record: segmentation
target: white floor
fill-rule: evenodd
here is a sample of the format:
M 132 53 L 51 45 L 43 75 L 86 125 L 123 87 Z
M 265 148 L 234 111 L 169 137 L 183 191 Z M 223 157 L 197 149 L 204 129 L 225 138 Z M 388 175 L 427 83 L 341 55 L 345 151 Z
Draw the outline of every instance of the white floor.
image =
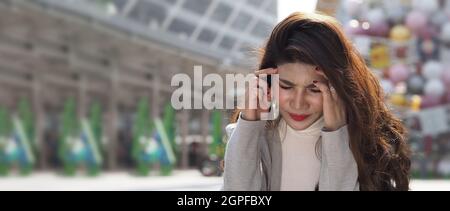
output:
M 0 178 L 0 190 L 20 191 L 27 190 L 33 191 L 37 190 L 48 191 L 131 191 L 150 191 L 154 190 L 175 191 L 211 191 L 220 189 L 222 182 L 222 178 L 218 177 L 203 177 L 199 171 L 193 170 L 187 171 L 175 171 L 173 175 L 165 177 L 161 176 L 137 177 L 125 172 L 109 173 L 105 173 L 100 176 L 91 178 L 86 176 L 68 177 L 59 176 L 52 173 L 37 173 L 27 177 L 12 176 L 8 177 Z
M 50 172 L 36 173 L 31 176 L 25 177 L 14 176 L 4 177 L 0 177 L 0 191 L 83 191 L 152 191 L 156 190 L 171 191 L 215 191 L 219 190 L 222 184 L 222 178 L 218 177 L 203 177 L 197 170 L 189 170 L 187 171 L 175 171 L 173 176 L 164 177 L 162 176 L 138 177 L 133 176 L 125 172 L 109 173 L 105 173 L 98 177 L 91 178 L 82 176 L 78 176 L 73 178 L 62 177 Z M 414 191 L 450 191 L 450 180 L 413 180 L 411 183 L 411 189 Z
M 412 180 L 410 186 L 413 191 L 450 191 L 450 180 Z

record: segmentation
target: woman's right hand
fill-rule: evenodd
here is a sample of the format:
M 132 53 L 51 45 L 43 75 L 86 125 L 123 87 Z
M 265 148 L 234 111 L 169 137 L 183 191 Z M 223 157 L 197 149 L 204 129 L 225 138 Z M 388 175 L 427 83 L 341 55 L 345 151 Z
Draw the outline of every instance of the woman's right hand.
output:
M 246 104 L 245 109 L 242 110 L 241 113 L 243 119 L 249 121 L 260 121 L 260 114 L 263 112 L 269 112 L 269 105 L 264 105 L 262 109 L 259 103 L 259 97 L 267 97 L 263 102 L 270 101 L 270 89 L 267 85 L 267 82 L 259 79 L 259 75 L 265 75 L 278 74 L 278 69 L 273 68 L 263 69 L 264 70 L 255 71 L 255 75 L 251 82 L 249 87 L 246 88 L 245 97 L 245 102 Z M 266 83 L 266 89 L 269 93 L 263 93 L 263 89 L 259 88 L 261 82 Z M 257 108 L 249 108 L 250 102 L 257 102 Z

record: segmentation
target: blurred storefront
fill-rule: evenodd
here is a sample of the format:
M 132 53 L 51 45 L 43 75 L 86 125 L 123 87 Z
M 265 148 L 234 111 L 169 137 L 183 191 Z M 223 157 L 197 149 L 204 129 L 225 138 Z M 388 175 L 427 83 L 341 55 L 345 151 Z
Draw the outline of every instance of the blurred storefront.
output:
M 196 168 L 211 152 L 211 146 L 220 139 L 222 133 L 215 128 L 228 122 L 227 113 L 203 110 L 175 111 L 170 109 L 171 94 L 175 88 L 170 85 L 173 74 L 184 73 L 192 77 L 194 65 L 203 66 L 203 74 L 216 73 L 220 75 L 236 72 L 248 72 L 254 63 L 248 52 L 261 46 L 277 19 L 277 0 L 252 0 L 231 2 L 223 0 L 59 0 L 1 0 L 0 5 L 0 117 L 0 160 L 8 165 L 0 165 L 0 172 L 7 173 L 7 168 L 17 169 L 26 174 L 33 169 L 73 172 L 80 168 L 94 174 L 102 170 L 126 170 L 138 168 L 143 174 L 148 173 L 149 169 L 140 169 L 140 162 L 153 164 L 161 169 L 166 164 L 179 168 Z M 163 126 L 167 137 L 163 136 L 159 126 Z M 158 156 L 166 157 L 162 162 Z M 171 146 L 167 149 L 167 139 Z

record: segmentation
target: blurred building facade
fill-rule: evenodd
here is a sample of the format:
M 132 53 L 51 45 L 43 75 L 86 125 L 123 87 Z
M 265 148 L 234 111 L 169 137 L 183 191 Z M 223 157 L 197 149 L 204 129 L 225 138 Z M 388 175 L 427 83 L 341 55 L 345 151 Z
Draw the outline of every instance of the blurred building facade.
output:
M 58 167 L 56 148 L 58 144 L 58 132 L 61 128 L 61 114 L 65 101 L 70 98 L 76 99 L 78 117 L 82 118 L 87 115 L 89 106 L 96 102 L 101 104 L 106 150 L 106 168 L 115 170 L 128 167 L 131 163 L 129 156 L 133 115 L 135 115 L 139 98 L 148 97 L 152 118 L 161 116 L 164 105 L 170 103 L 171 95 L 175 87 L 170 86 L 172 75 L 184 72 L 192 77 L 194 65 L 203 65 L 203 74 L 214 73 L 222 74 L 237 72 L 250 72 L 254 61 L 248 59 L 248 52 L 261 46 L 269 34 L 277 19 L 277 0 L 258 0 L 236 1 L 214 0 L 11 0 L 0 0 L 0 105 L 15 113 L 19 102 L 23 98 L 30 100 L 35 118 L 36 137 L 40 153 L 38 166 L 42 169 L 52 169 Z M 191 138 L 203 143 L 204 150 L 210 131 L 209 126 L 210 112 L 206 110 L 192 110 L 190 111 L 178 111 L 176 125 L 182 151 L 179 167 L 188 168 L 189 147 L 188 143 Z

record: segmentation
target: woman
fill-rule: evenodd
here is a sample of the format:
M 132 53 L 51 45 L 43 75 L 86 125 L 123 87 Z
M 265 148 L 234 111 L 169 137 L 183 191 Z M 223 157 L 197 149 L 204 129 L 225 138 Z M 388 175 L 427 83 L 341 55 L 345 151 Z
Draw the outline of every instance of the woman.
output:
M 254 74 L 279 74 L 279 99 L 280 117 L 273 121 L 264 121 L 259 119 L 260 109 L 246 109 L 236 112 L 233 123 L 226 128 L 230 136 L 227 146 L 224 167 L 224 190 L 258 191 L 263 190 L 275 191 L 280 190 L 362 190 L 367 191 L 396 190 L 409 191 L 409 172 L 410 168 L 409 149 L 405 141 L 405 130 L 400 121 L 394 117 L 384 104 L 382 91 L 379 82 L 366 65 L 363 59 L 345 36 L 338 22 L 331 17 L 315 14 L 294 13 L 276 26 L 263 50 L 259 70 Z M 257 92 L 257 87 L 247 88 L 247 93 L 252 92 Z

